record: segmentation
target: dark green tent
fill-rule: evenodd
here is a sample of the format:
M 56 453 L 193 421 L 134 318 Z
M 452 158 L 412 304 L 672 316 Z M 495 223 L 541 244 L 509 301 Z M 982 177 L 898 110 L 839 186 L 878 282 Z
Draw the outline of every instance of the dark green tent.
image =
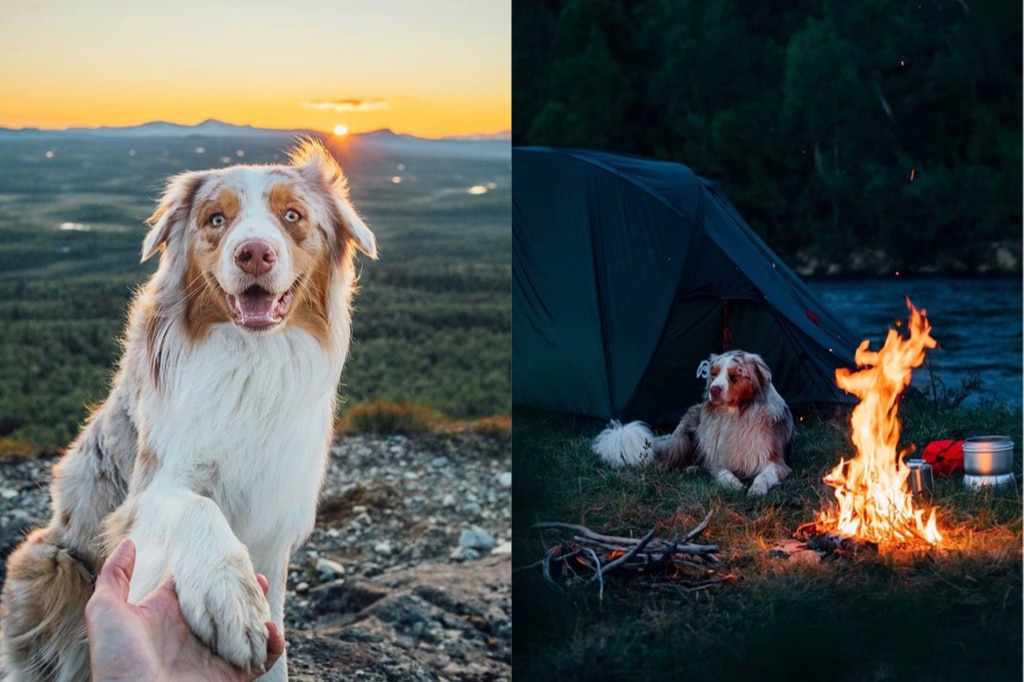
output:
M 751 230 L 718 187 L 682 165 L 602 152 L 552 148 L 514 148 L 513 153 L 513 246 L 512 403 L 607 418 L 640 418 L 655 423 L 671 423 L 700 398 L 704 383 L 699 366 L 711 353 L 736 348 L 760 354 L 772 369 L 775 386 L 791 405 L 851 401 L 834 383 L 834 369 L 852 365 L 857 340 Z

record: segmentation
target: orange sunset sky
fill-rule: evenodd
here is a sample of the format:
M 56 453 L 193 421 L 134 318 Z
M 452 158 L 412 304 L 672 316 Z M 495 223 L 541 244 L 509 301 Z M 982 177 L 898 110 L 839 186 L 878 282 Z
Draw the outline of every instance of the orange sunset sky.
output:
M 52 128 L 138 125 L 155 119 L 191 125 L 209 118 L 269 128 L 306 128 L 328 132 L 343 125 L 353 134 L 383 128 L 424 137 L 483 134 L 511 129 L 511 25 L 509 0 L 207 0 L 0 0 L 0 126 Z

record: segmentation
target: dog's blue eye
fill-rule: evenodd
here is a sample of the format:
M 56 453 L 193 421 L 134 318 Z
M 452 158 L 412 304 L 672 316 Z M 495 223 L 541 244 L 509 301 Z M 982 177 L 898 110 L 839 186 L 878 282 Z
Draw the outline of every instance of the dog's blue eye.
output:
M 299 221 L 302 215 L 293 209 L 288 209 L 284 215 L 284 219 L 288 222 L 293 223 Z
M 226 219 L 224 215 L 218 213 L 211 216 L 207 223 L 213 227 L 220 227 L 224 225 L 226 221 Z

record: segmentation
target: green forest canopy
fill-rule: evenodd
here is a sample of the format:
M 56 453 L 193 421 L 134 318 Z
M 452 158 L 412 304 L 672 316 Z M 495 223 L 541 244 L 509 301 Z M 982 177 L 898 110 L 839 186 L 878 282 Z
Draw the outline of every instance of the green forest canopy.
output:
M 1021 272 L 1021 4 L 1019 0 L 827 1 L 581 0 L 531 2 L 516 0 L 513 5 L 513 144 L 574 146 L 632 153 L 680 162 L 722 185 L 748 221 L 784 259 L 803 273 Z

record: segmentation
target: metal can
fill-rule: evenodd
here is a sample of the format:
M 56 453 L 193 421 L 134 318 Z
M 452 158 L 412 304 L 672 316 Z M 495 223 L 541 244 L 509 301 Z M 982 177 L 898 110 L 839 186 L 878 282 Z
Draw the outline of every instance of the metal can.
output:
M 905 461 L 910 470 L 907 480 L 909 489 L 915 497 L 931 496 L 934 485 L 933 473 L 931 465 L 920 459 L 911 459 Z

